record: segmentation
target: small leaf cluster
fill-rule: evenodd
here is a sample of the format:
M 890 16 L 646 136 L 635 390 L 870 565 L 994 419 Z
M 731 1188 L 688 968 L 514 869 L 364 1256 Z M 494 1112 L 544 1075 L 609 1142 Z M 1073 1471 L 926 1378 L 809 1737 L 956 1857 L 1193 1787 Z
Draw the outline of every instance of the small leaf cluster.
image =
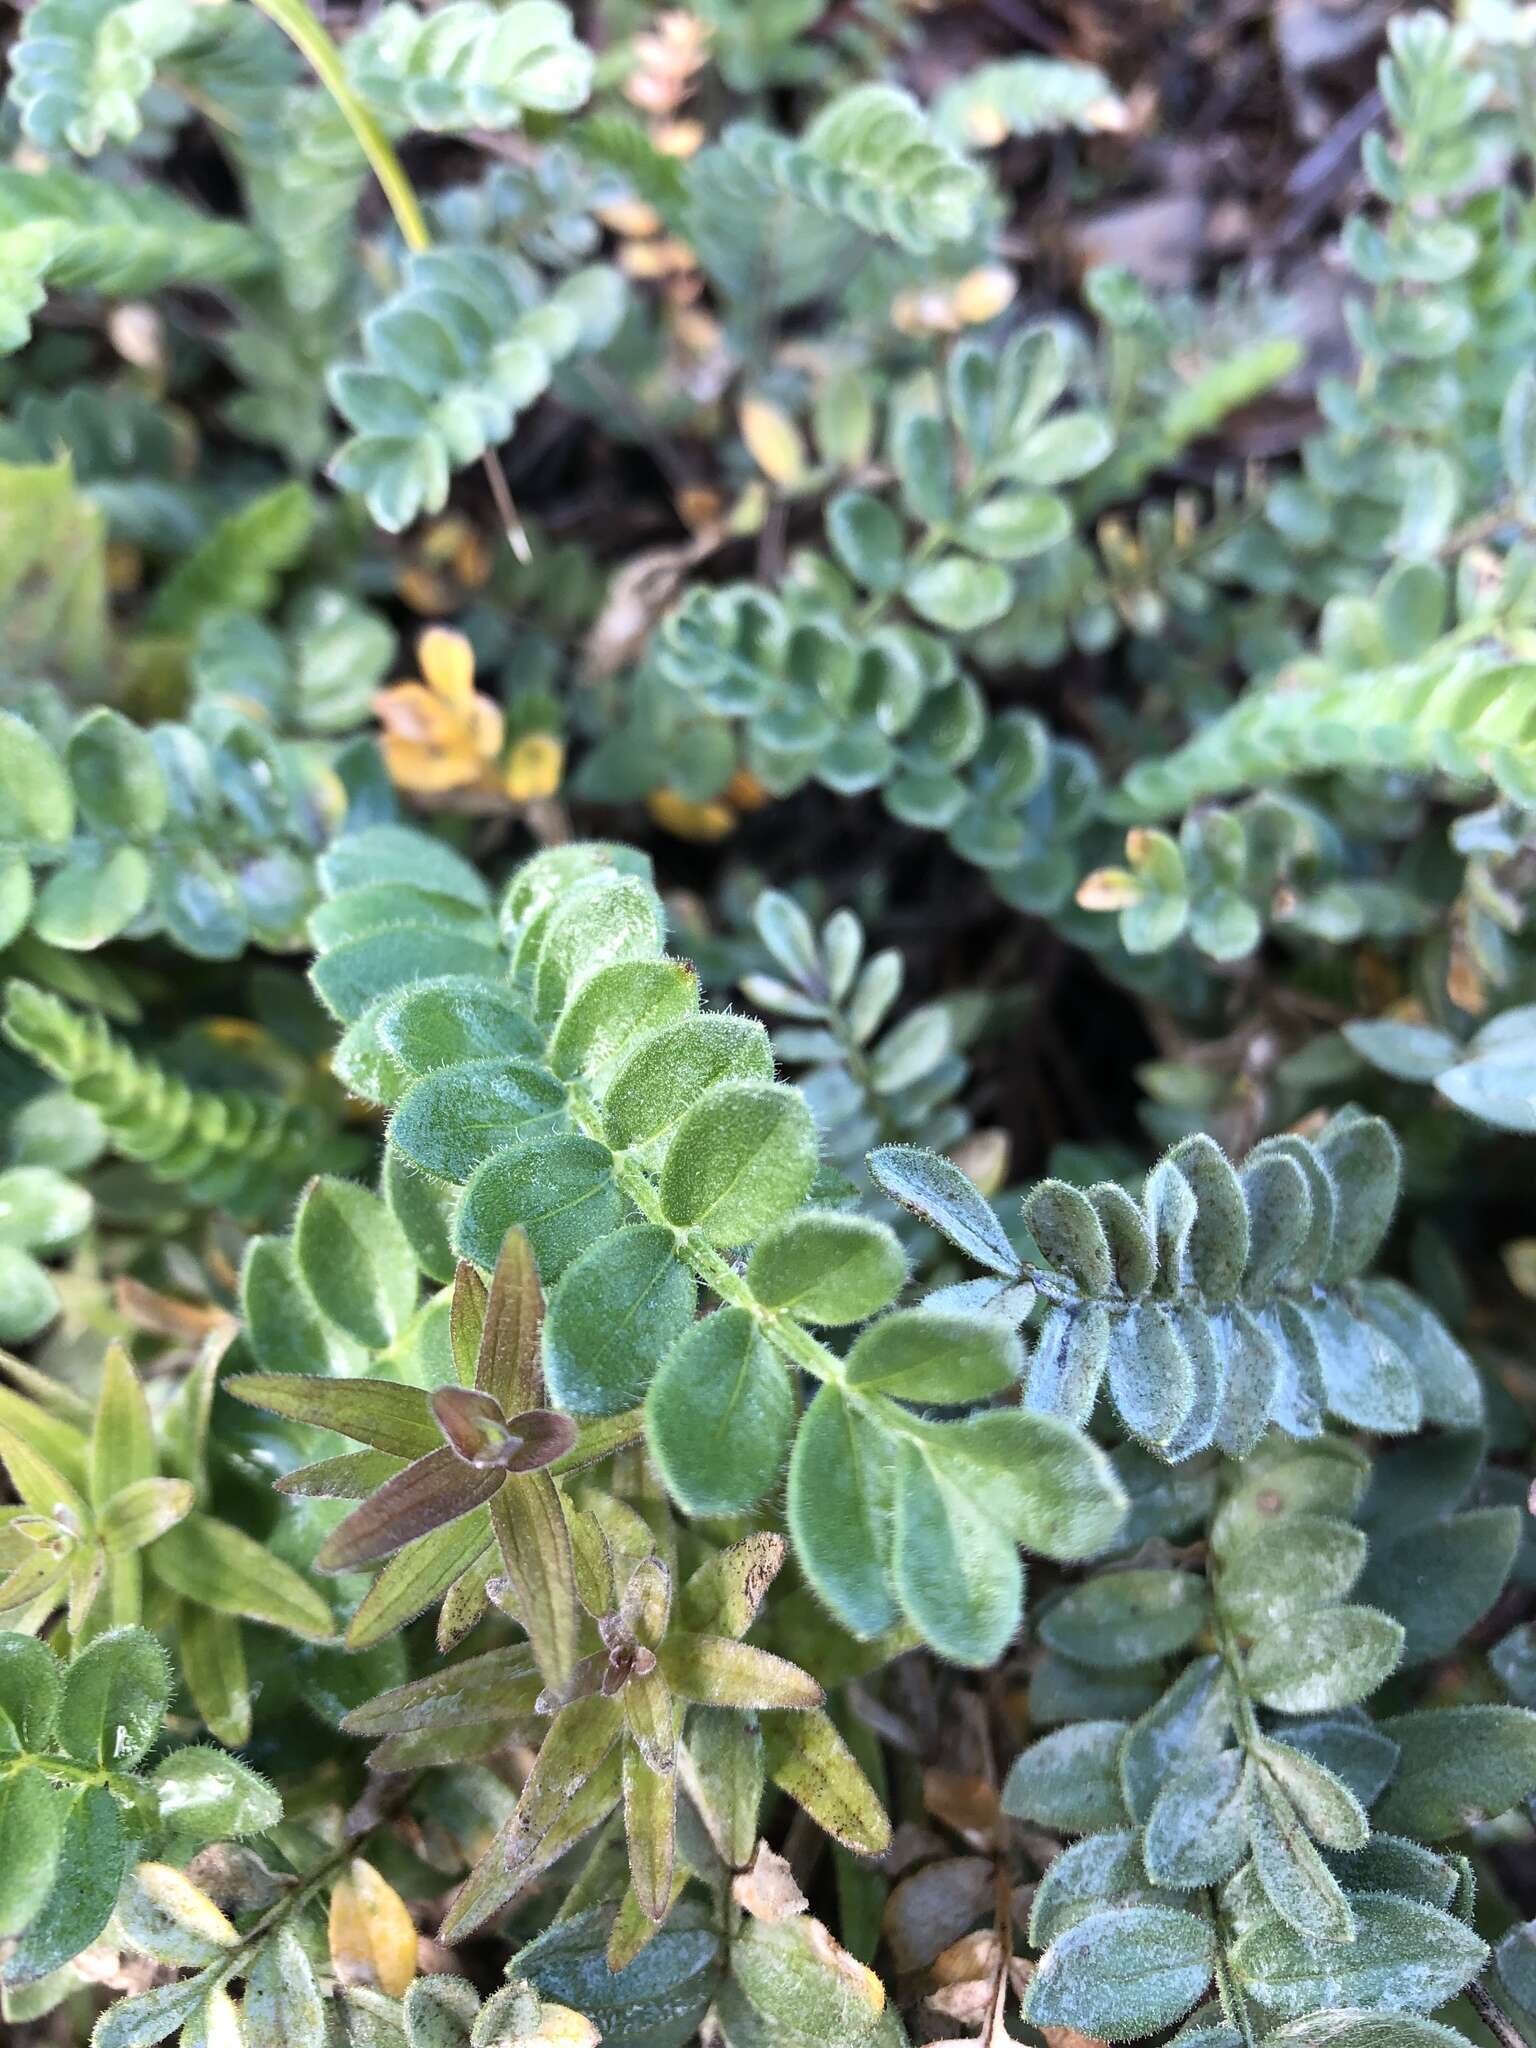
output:
M 0 1926 L 14 1941 L 0 1974 L 8 1998 L 53 1975 L 100 1936 L 116 1910 L 129 1939 L 158 1960 L 174 1963 L 200 1961 L 234 1930 L 177 1867 L 209 1843 L 264 1833 L 280 1820 L 282 1803 L 261 1776 L 236 1759 L 200 1746 L 177 1747 L 149 1765 L 170 1701 L 168 1666 L 158 1642 L 142 1628 L 128 1626 L 101 1633 L 66 1665 L 29 1635 L 0 1632 L 0 1806 L 8 1855 L 0 1895 Z
M 91 951 L 124 934 L 165 933 L 183 951 L 201 959 L 230 960 L 254 943 L 278 950 L 300 939 L 314 891 L 314 856 L 327 837 L 337 808 L 335 788 L 316 762 L 280 742 L 250 711 L 210 699 L 196 706 L 189 721 L 144 728 L 104 704 L 73 720 L 51 694 L 35 691 L 15 710 L 0 710 L 0 936 L 8 945 L 25 929 L 53 949 Z M 192 602 L 187 581 L 203 572 L 193 554 L 164 593 L 167 624 Z M 249 535 L 230 535 L 230 546 L 249 546 Z
M 67 1088 L 74 1101 L 96 1112 L 110 1149 L 147 1167 L 156 1179 L 183 1186 L 199 1201 L 222 1204 L 244 1215 L 259 1215 L 285 1202 L 308 1169 L 327 1148 L 328 1130 L 323 1114 L 308 1104 L 286 1102 L 271 1092 L 196 1088 L 159 1063 L 141 1056 L 94 1011 L 81 1013 L 32 983 L 16 980 L 6 986 L 0 1025 L 6 1040 Z
M 385 531 L 400 531 L 423 513 L 442 510 L 452 472 L 507 438 L 517 417 L 547 388 L 557 364 L 577 350 L 599 347 L 611 336 L 622 308 L 616 273 L 596 265 L 565 280 L 546 298 L 532 302 L 518 274 L 489 250 L 441 248 L 410 256 L 401 288 L 363 322 L 364 361 L 337 364 L 329 381 L 333 401 L 354 432 L 334 456 L 330 471 L 342 486 L 359 494 Z
M 1327 1418 L 1385 1435 L 1410 1434 L 1428 1420 L 1445 1427 L 1474 1427 L 1482 1415 L 1481 1385 L 1471 1362 L 1431 1309 L 1398 1281 L 1363 1278 L 1392 1219 L 1401 1169 L 1397 1141 L 1382 1120 L 1346 1110 L 1314 1142 L 1291 1133 L 1262 1141 L 1238 1171 L 1204 1134 L 1180 1142 L 1148 1175 L 1139 1205 L 1116 1181 L 1081 1189 L 1064 1181 L 1042 1181 L 1027 1196 L 1022 1214 L 1042 1262 L 1020 1257 L 991 1207 L 949 1161 L 912 1147 L 881 1147 L 870 1159 L 878 1183 L 994 1276 L 968 1285 L 980 1297 L 1008 1301 L 1014 1319 L 1038 1303 L 1040 1312 L 1024 1383 L 1030 1407 L 1085 1424 L 1104 1389 L 1129 1434 L 1172 1463 L 1215 1445 L 1232 1457 L 1247 1457 L 1273 1423 L 1298 1439 L 1319 1436 Z
M 1536 1781 L 1536 1719 L 1519 1707 L 1475 1704 L 1368 1715 L 1363 1706 L 1398 1669 L 1445 1653 L 1494 1604 L 1514 1559 L 1519 1517 L 1506 1507 L 1453 1512 L 1477 1469 L 1481 1437 L 1446 1437 L 1398 1477 L 1391 1457 L 1376 1472 L 1358 1448 L 1338 1437 L 1291 1445 L 1272 1438 L 1242 1464 L 1212 1474 L 1206 1572 L 1125 1560 L 1061 1595 L 1040 1618 L 1042 1640 L 1084 1682 L 1066 1724 L 1018 1756 L 1003 1795 L 1007 1811 L 1079 1838 L 1050 1865 L 1031 1906 L 1030 1943 L 1043 1951 L 1024 2006 L 1036 2024 L 1071 2026 L 1114 2040 L 1142 2037 L 1176 2023 L 1210 1992 L 1183 2036 L 1214 2048 L 1239 2048 L 1246 2039 L 1352 2039 L 1345 2016 L 1392 2015 L 1393 2038 L 1427 2045 L 1443 2037 L 1425 2018 L 1483 1970 L 1488 1952 L 1473 1927 L 1474 1869 L 1449 1844 L 1475 1814 L 1499 1811 Z M 1197 1652 L 1136 1720 L 1095 1716 L 1094 1702 L 1133 1669 L 1166 1672 L 1168 1658 Z M 1189 1506 L 1160 1520 L 1166 1535 L 1188 1520 Z
M 307 1577 L 243 1529 L 211 1511 L 210 1418 L 219 1347 L 211 1342 L 157 1426 L 142 1382 L 122 1346 L 109 1349 L 93 1408 L 19 1363 L 8 1368 L 23 1392 L 4 1391 L 0 1406 L 0 1457 L 20 1505 L 0 1511 L 1 1616 L 14 1628 L 37 1635 L 62 1607 L 71 1643 L 88 1644 L 105 1629 L 174 1623 L 182 1678 L 204 1723 L 223 1742 L 237 1747 L 250 1737 L 252 1702 L 241 1623 L 256 1622 L 312 1640 L 329 1639 L 334 1629 L 331 1608 Z
M 906 966 L 893 947 L 867 955 L 867 934 L 855 911 L 836 910 L 817 928 L 795 900 L 780 890 L 763 890 L 752 907 L 753 923 L 779 974 L 755 972 L 741 978 L 740 989 L 757 1010 L 789 1020 L 774 1032 L 774 1050 L 788 1065 L 807 1068 L 797 1081 L 818 1123 L 825 1160 L 857 1181 L 864 1176 L 864 1156 L 874 1143 L 901 1138 L 941 1151 L 964 1138 L 970 1122 L 956 1098 L 970 1072 L 962 1050 L 967 1034 L 965 1008 L 960 1002 L 925 1003 L 890 1021 L 902 993 Z
M 542 1336 L 543 1371 L 555 1405 L 577 1415 L 615 1417 L 644 1403 L 647 1440 L 673 1497 L 692 1514 L 741 1513 L 768 1494 L 788 1461 L 790 1518 L 800 1562 L 825 1600 L 861 1634 L 878 1634 L 905 1619 L 954 1656 L 984 1662 L 1016 1629 L 1023 1591 L 1018 1542 L 1060 1557 L 1089 1553 L 1114 1530 L 1122 1499 L 1102 1456 L 1066 1423 L 1018 1412 L 929 1422 L 907 1403 L 971 1407 L 1018 1382 L 1024 1354 L 1006 1323 L 961 1307 L 892 1309 L 906 1266 L 888 1225 L 838 1208 L 804 1207 L 818 1172 L 817 1128 L 802 1095 L 775 1079 L 767 1034 L 755 1020 L 699 1012 L 696 977 L 663 952 L 661 905 L 629 851 L 578 844 L 535 857 L 512 877 L 498 914 L 511 976 L 484 940 L 430 930 L 426 894 L 393 884 L 401 924 L 343 938 L 316 962 L 315 986 L 351 1026 L 343 1043 L 353 1081 L 392 1104 L 389 1150 L 440 1187 L 459 1188 L 448 1230 L 459 1255 L 489 1269 L 513 1227 L 526 1232 L 550 1299 Z M 426 863 L 393 828 L 359 836 L 326 870 L 339 933 L 352 903 L 380 887 L 365 877 Z M 922 1515 L 891 1525 L 887 1491 L 894 1462 L 912 1473 Z M 388 1342 L 410 1310 L 415 1284 L 400 1275 L 390 1325 L 354 1324 L 354 1334 Z M 973 1584 L 958 1612 L 945 1579 L 951 1559 L 974 1553 Z M 335 1284 L 306 1252 L 302 1214 L 295 1247 L 317 1299 Z M 794 1374 L 827 1383 L 797 1428 Z M 811 1331 L 867 1324 L 843 1358 Z M 696 1319 L 701 1283 L 720 1306 Z

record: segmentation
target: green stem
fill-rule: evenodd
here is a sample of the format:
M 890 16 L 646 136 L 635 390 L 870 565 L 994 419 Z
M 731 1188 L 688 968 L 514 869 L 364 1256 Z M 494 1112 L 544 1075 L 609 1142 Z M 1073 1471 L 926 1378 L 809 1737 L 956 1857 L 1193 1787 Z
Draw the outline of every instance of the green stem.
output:
M 350 127 L 384 193 L 408 248 L 418 252 L 430 247 L 430 236 L 418 199 L 394 149 L 373 113 L 355 92 L 347 79 L 340 49 L 304 0 L 253 0 L 294 43 L 332 97 Z
M 422 253 L 431 246 L 431 237 L 417 196 L 393 146 L 375 116 L 349 83 L 340 50 L 305 0 L 253 0 L 255 4 L 294 42 L 341 111 L 382 189 L 408 249 Z M 532 559 L 532 550 L 495 450 L 487 448 L 482 460 L 496 509 L 512 552 L 525 564 Z
M 765 1338 L 787 1361 L 810 1372 L 818 1380 L 839 1382 L 842 1378 L 842 1361 L 785 1313 L 761 1304 L 736 1268 L 696 1230 L 676 1226 L 667 1219 L 651 1179 L 633 1156 L 612 1150 L 603 1135 L 600 1113 L 583 1089 L 573 1086 L 568 1090 L 572 1115 L 581 1131 L 609 1151 L 619 1188 L 647 1220 L 671 1231 L 679 1258 L 725 1303 L 742 1309 L 754 1319 Z
M 106 1786 L 124 1804 L 140 1804 L 144 1788 L 130 1779 L 119 1776 L 103 1768 L 93 1768 L 59 1757 L 21 1753 L 7 1760 L 0 1768 L 0 1782 L 27 1770 L 37 1770 L 56 1782 L 84 1787 Z

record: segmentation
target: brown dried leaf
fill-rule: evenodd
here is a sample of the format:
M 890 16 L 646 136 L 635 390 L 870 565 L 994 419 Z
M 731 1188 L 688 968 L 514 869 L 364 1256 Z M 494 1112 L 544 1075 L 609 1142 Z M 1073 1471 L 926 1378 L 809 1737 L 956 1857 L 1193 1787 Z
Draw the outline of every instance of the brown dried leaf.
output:
M 980 1846 L 988 1846 L 1001 1811 L 997 1788 L 981 1775 L 954 1772 L 935 1767 L 925 1771 L 923 1782 L 924 1805 L 930 1813 Z
M 734 1901 L 755 1918 L 771 1923 L 805 1912 L 808 1902 L 795 1880 L 789 1862 L 770 1848 L 765 1841 L 759 1840 L 752 1866 L 733 1880 L 732 1893 Z
M 990 1916 L 994 1901 L 995 1877 L 993 1861 L 982 1857 L 953 1857 L 925 1866 L 899 1881 L 885 1905 L 884 1928 L 899 1970 L 925 1969 L 945 1950 L 973 1929 L 979 1919 Z
M 176 1299 L 123 1274 L 114 1283 L 115 1306 L 140 1329 L 181 1344 L 196 1345 L 213 1331 L 228 1329 L 231 1334 L 239 1328 L 238 1320 L 219 1307 Z

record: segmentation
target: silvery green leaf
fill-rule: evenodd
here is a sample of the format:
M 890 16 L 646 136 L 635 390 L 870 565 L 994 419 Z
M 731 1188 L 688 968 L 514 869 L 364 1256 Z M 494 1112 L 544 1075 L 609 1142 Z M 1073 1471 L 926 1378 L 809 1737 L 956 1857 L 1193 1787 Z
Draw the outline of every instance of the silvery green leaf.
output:
M 1196 1758 L 1211 1765 L 1227 1743 L 1232 1711 L 1229 1687 L 1221 1658 L 1210 1654 L 1193 1660 L 1162 1696 L 1137 1721 L 1126 1736 L 1118 1764 L 1126 1801 L 1135 1819 L 1144 1823 L 1169 1775 Z
M 1246 1826 L 1256 1874 L 1272 1906 L 1290 1928 L 1311 1942 L 1347 1944 L 1355 1940 L 1355 1919 L 1348 1900 L 1310 1840 L 1302 1820 L 1286 1789 L 1257 1757 L 1248 1764 L 1243 1777 Z
M 1229 1952 L 1233 1974 L 1243 1994 L 1272 2022 L 1298 2019 L 1331 2007 L 1360 2007 L 1391 2012 L 1431 2011 L 1456 1995 L 1482 1969 L 1488 1953 L 1483 1943 L 1455 1917 L 1422 1903 L 1383 1894 L 1363 1894 L 1350 1901 L 1357 1927 L 1353 1943 L 1308 1941 L 1278 1918 L 1242 1934 Z
M 1118 1668 L 1173 1654 L 1193 1641 L 1206 1625 L 1210 1608 L 1205 1581 L 1195 1575 L 1172 1570 L 1138 1569 L 1102 1574 L 1058 1598 L 1038 1617 L 1039 1636 L 1052 1648 L 1093 1667 Z
M 1101 1297 L 1110 1293 L 1116 1277 L 1108 1240 L 1092 1203 L 1081 1190 L 1063 1181 L 1044 1181 L 1038 1183 L 1024 1203 L 1024 1219 L 1047 1261 L 1067 1276 L 1088 1296 Z
M 1029 1941 L 1033 1947 L 1043 1948 L 1069 1927 L 1104 1904 L 1157 1902 L 1156 1888 L 1147 1884 L 1137 1834 L 1125 1828 L 1086 1835 L 1054 1857 L 1036 1886 L 1029 1921 Z
M 1141 1840 L 1146 1871 L 1154 1884 L 1176 1890 L 1190 1890 L 1219 1884 L 1232 1873 L 1248 1849 L 1248 1832 L 1244 1802 L 1244 1760 L 1242 1752 L 1233 1748 L 1181 1770 L 1166 1780 L 1149 1814 Z
M 1082 1919 L 1055 1940 L 1042 1957 L 1024 2000 L 1025 2017 L 1039 2026 L 1061 2026 L 1116 2041 L 1152 2033 L 1177 2021 L 1204 1994 L 1216 1960 L 1215 1933 L 1207 1919 L 1170 1907 L 1137 1905 L 1106 1910 Z
M 1480 1509 L 1452 1516 L 1404 1535 L 1397 1542 L 1374 1546 L 1359 1589 L 1362 1598 L 1400 1620 L 1405 1630 L 1404 1664 L 1417 1665 L 1448 1653 L 1493 1605 L 1508 1578 L 1520 1541 L 1520 1513 L 1515 1507 Z
M 1399 1768 L 1375 1815 L 1380 1826 L 1433 1841 L 1446 1840 L 1482 1820 L 1495 1818 L 1536 1789 L 1536 1713 L 1512 1706 L 1476 1705 L 1424 1710 L 1395 1716 L 1383 1722 L 1381 1732 L 1400 1747 Z
M 1117 1772 L 1118 1749 L 1127 1729 L 1120 1721 L 1088 1721 L 1072 1724 L 1038 1740 L 1014 1759 L 1002 1792 L 1003 1810 L 1014 1816 L 1068 1832 L 1090 1834 L 1102 1829 L 1123 1827 L 1126 1815 Z
M 1243 1681 L 1256 1698 L 1279 1712 L 1310 1715 L 1352 1705 L 1372 1694 L 1400 1662 L 1404 1632 L 1397 1622 L 1373 1609 L 1357 1605 L 1325 1607 L 1295 1616 L 1254 1643 L 1248 1654 Z

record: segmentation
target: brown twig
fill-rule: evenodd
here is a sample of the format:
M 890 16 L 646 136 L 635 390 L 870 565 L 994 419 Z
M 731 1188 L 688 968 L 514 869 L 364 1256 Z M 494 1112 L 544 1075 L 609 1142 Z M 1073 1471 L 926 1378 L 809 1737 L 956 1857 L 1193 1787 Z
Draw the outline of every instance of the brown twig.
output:
M 1532 2048 L 1526 2036 L 1512 2023 L 1481 1985 L 1474 1983 L 1468 1987 L 1468 1997 L 1486 2028 L 1502 2048 Z

